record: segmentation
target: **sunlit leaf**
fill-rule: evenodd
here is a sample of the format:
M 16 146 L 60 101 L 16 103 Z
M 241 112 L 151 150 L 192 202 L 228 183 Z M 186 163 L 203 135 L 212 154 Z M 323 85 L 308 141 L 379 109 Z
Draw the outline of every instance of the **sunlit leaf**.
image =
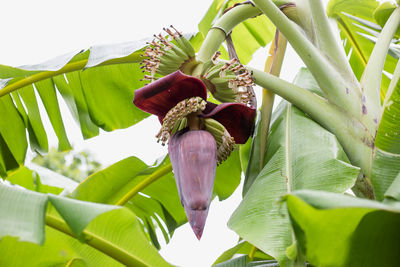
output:
M 383 27 L 393 11 L 395 10 L 396 6 L 395 4 L 387 1 L 382 3 L 375 9 L 375 10 L 373 15 L 376 22 L 382 27 Z M 400 30 L 398 29 L 396 33 L 396 37 L 398 38 L 400 34 Z
M 164 261 L 155 248 L 150 245 L 142 230 L 139 222 L 134 213 L 125 208 L 121 207 L 75 200 L 53 195 L 42 194 L 11 186 L 0 184 L 0 218 L 0 235 L 3 239 L 0 243 L 0 249 L 3 258 L 7 255 L 6 259 L 2 259 L 1 262 L 20 262 L 27 259 L 15 259 L 22 254 L 14 254 L 21 249 L 31 247 L 39 254 L 36 258 L 41 260 L 40 264 L 45 264 L 47 260 L 62 260 L 67 261 L 77 258 L 89 256 L 89 261 L 98 261 L 90 258 L 93 254 L 93 248 L 107 256 L 111 257 L 123 264 L 133 266 L 171 266 Z M 47 225 L 56 230 L 63 233 L 60 241 L 55 241 L 50 238 L 47 242 L 56 242 L 54 248 L 47 251 L 36 247 L 32 244 L 20 241 L 27 241 L 38 244 L 43 244 L 45 237 L 44 231 L 45 227 L 45 217 Z M 47 201 L 53 204 L 46 213 Z M 3 238 L 7 236 L 18 236 L 19 241 L 11 238 Z M 58 254 L 47 257 L 42 255 L 53 252 Z M 78 238 L 88 245 L 80 243 L 72 237 Z M 70 255 L 70 244 L 75 244 Z M 89 245 L 89 254 L 84 255 Z M 100 261 L 104 256 L 98 256 Z M 66 244 L 59 244 L 65 240 Z M 65 234 L 72 236 L 66 238 Z M 7 248 L 15 248 L 11 251 Z
M 10 235 L 13 236 L 18 236 L 21 241 L 28 241 L 40 244 L 44 243 L 44 222 L 47 204 L 47 196 L 27 190 L 18 189 L 12 186 L 8 186 L 0 183 L 0 238 Z
M 400 201 L 400 171 L 399 173 L 392 183 L 388 189 L 385 193 L 385 198 L 393 199 L 399 201 Z
M 24 161 L 27 148 L 27 142 L 25 134 L 25 128 L 24 123 L 17 110 L 13 104 L 12 100 L 10 96 L 5 96 L 0 98 L 0 110 L 1 118 L 0 123 L 1 145 L 1 152 L 4 164 L 7 170 L 11 169 L 16 167 L 15 161 L 19 163 L 23 163 Z M 11 151 L 12 157 L 10 154 Z
M 60 197 L 50 194 L 48 197 L 52 204 L 60 214 L 67 223 L 70 228 L 76 237 L 81 237 L 82 232 L 92 220 L 101 214 L 105 212 L 113 210 L 119 207 L 118 206 L 104 205 L 96 203 L 82 201 Z
M 75 119 L 79 123 L 84 138 L 88 138 L 98 135 L 99 127 L 108 131 L 129 127 L 149 115 L 137 109 L 132 103 L 134 90 L 143 86 L 144 82 L 140 81 L 143 75 L 138 63 L 142 60 L 139 51 L 145 44 L 145 40 L 117 45 L 97 46 L 84 52 L 75 51 L 40 64 L 16 68 L 0 65 L 0 78 L 2 79 L 0 92 L 1 98 L 5 104 L 1 107 L 0 114 L 7 114 L 11 119 L 17 108 L 24 122 L 24 128 L 28 129 L 30 144 L 33 150 L 47 151 L 48 147 L 47 134 L 44 127 L 39 109 L 39 102 L 33 86 L 35 86 L 42 101 L 59 142 L 59 150 L 67 150 L 71 147 L 67 137 L 57 96 L 56 89 L 61 93 Z M 1 148 L 2 154 L 7 155 L 7 150 L 13 154 L 17 162 L 22 164 L 26 153 L 17 152 L 13 139 L 18 137 L 22 140 L 17 134 L 12 138 L 8 135 L 7 130 L 0 130 L 3 140 Z M 1 160 L 1 169 L 7 170 L 15 168 L 15 164 Z M 13 120 L 15 125 L 10 127 L 19 127 L 21 118 Z M 14 103 L 9 100 L 8 92 L 12 92 Z M 21 147 L 25 147 L 24 142 L 19 141 Z M 18 134 L 17 129 L 12 130 Z
M 51 80 L 45 80 L 40 82 L 35 83 L 35 86 L 39 94 L 44 106 L 46 110 L 56 135 L 59 141 L 58 148 L 61 151 L 69 150 L 72 148 L 69 142 L 62 119 L 59 105 L 54 84 Z
M 366 64 L 368 61 L 374 45 L 375 44 L 366 38 L 365 39 L 365 34 L 370 35 L 361 25 L 368 26 L 368 23 L 362 23 L 359 21 L 368 21 L 372 24 L 376 24 L 374 17 L 374 12 L 379 5 L 379 2 L 374 0 L 365 0 L 361 1 L 357 0 L 330 0 L 327 9 L 327 15 L 336 19 L 340 30 L 340 36 L 343 41 L 346 54 L 348 55 L 350 64 L 357 78 L 360 79 Z M 384 70 L 389 73 L 393 73 L 395 67 L 396 61 L 392 56 L 388 56 L 385 63 Z M 382 76 L 381 91 L 382 101 L 390 81 L 385 75 Z
M 230 219 L 229 226 L 244 239 L 253 244 L 264 252 L 274 257 L 283 265 L 287 264 L 291 261 L 286 255 L 286 248 L 293 243 L 289 221 L 284 207 L 277 202 L 282 195 L 295 190 L 305 188 L 338 192 L 343 192 L 353 185 L 360 169 L 350 164 L 335 136 L 313 121 L 297 108 L 283 101 L 274 113 L 268 140 L 264 167 L 247 192 L 243 200 Z M 296 84 L 308 84 L 301 79 L 309 80 L 309 72 L 303 71 L 296 79 Z
M 379 126 L 376 134 L 375 143 L 375 154 L 372 165 L 372 176 L 371 178 L 374 189 L 374 194 L 378 200 L 382 200 L 386 191 L 394 180 L 400 171 L 400 126 L 399 122 L 400 114 L 400 85 L 399 81 L 394 80 L 388 90 L 386 98 L 384 102 L 383 111 L 379 122 Z M 394 77 L 393 79 L 398 79 L 398 77 Z
M 293 223 L 297 239 L 306 255 L 308 261 L 314 266 L 358 266 L 362 267 L 375 266 L 397 266 L 400 247 L 400 231 L 398 226 L 400 222 L 400 211 L 398 203 L 394 205 L 387 205 L 374 201 L 326 192 L 301 190 L 285 197 L 291 219 Z

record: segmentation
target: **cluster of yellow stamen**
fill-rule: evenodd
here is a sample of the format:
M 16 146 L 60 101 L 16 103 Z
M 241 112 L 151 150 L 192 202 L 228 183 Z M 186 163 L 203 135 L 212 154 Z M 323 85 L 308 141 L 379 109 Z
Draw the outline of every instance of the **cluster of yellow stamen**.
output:
M 158 142 L 161 141 L 163 146 L 169 139 L 172 131 L 176 123 L 188 115 L 196 112 L 204 110 L 206 106 L 206 102 L 200 97 L 193 97 L 181 101 L 171 109 L 168 112 L 164 117 L 162 126 L 159 132 L 156 136 L 158 138 Z

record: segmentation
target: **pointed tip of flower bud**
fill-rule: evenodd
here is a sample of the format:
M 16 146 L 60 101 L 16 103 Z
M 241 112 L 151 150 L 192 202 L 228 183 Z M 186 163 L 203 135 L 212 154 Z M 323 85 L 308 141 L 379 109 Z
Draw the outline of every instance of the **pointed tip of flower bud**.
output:
M 192 229 L 198 240 L 200 240 L 202 236 L 206 221 L 208 213 L 208 207 L 204 209 L 192 209 L 185 207 L 185 211 L 190 225 Z

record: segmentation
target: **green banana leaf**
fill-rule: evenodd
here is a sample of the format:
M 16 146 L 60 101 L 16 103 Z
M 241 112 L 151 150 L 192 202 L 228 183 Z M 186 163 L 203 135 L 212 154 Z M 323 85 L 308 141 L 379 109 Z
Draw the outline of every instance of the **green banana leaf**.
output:
M 223 262 L 212 266 L 219 267 L 246 267 L 247 265 L 248 260 L 247 256 L 242 256 L 234 259 L 229 260 L 225 262 Z
M 380 120 L 375 140 L 374 155 L 375 155 L 372 164 L 372 173 L 371 178 L 374 190 L 374 193 L 377 200 L 383 200 L 386 191 L 400 172 L 400 125 L 399 121 L 400 113 L 400 75 L 397 73 L 394 77 L 383 104 L 383 111 Z
M 398 266 L 398 258 L 400 250 L 400 231 L 398 226 L 400 222 L 400 209 L 399 202 L 388 204 L 328 192 L 305 190 L 300 190 L 284 197 L 298 242 L 301 249 L 306 255 L 307 261 L 314 266 L 352 266 L 356 267 L 381 266 Z
M 253 135 L 251 145 L 246 151 L 247 160 L 245 176 L 242 195 L 244 196 L 248 191 L 251 186 L 264 166 L 264 165 L 261 161 L 261 156 L 260 152 L 261 146 L 261 139 L 262 133 L 261 135 L 260 118 L 260 112 L 258 112 L 257 117 L 254 134 Z
M 0 168 L 4 175 L 6 170 L 12 169 L 23 163 L 24 161 L 28 144 L 25 135 L 25 128 L 24 123 L 22 119 L 14 105 L 10 96 L 5 96 L 0 98 L 0 114 L 7 114 L 7 116 L 1 116 L 0 125 Z
M 400 173 L 399 173 L 392 183 L 388 189 L 385 193 L 385 200 L 389 199 L 390 200 L 395 200 L 400 201 Z
M 244 241 L 240 241 L 238 244 L 222 253 L 213 264 L 213 265 L 225 262 L 237 256 L 238 255 L 248 255 L 252 253 L 252 250 L 254 250 L 254 255 L 253 253 L 252 259 L 257 261 L 264 260 L 270 260 L 274 259 L 270 256 L 257 249 L 252 245 L 249 243 Z
M 84 138 L 89 138 L 99 134 L 99 127 L 107 131 L 128 127 L 140 121 L 148 115 L 135 107 L 132 103 L 134 90 L 143 86 L 144 82 L 140 81 L 142 74 L 139 64 L 141 60 L 139 50 L 145 46 L 146 39 L 141 41 L 109 46 L 94 46 L 85 52 L 71 53 L 42 64 L 17 68 L 0 65 L 0 76 L 2 80 L 0 113 L 2 118 L 6 118 L 0 124 L 0 131 L 2 142 L 1 153 L 8 156 L 0 157 L 1 170 L 9 170 L 16 167 L 10 162 L 5 162 L 4 158 L 14 159 L 18 163 L 23 163 L 27 146 L 25 131 L 28 131 L 31 148 L 35 151 L 48 152 L 48 141 L 39 109 L 39 97 L 44 106 L 48 117 L 59 141 L 59 150 L 70 150 L 71 146 L 67 136 L 60 109 L 58 91 L 66 102 L 73 116 L 79 124 Z M 19 90 L 6 94 L 14 88 Z
M 248 160 L 248 165 L 246 165 L 245 179 L 243 187 L 243 196 L 245 195 L 264 166 L 265 166 L 266 162 L 260 162 L 260 154 L 261 156 L 260 147 L 262 134 L 260 133 L 261 129 L 259 126 L 260 124 L 260 117 L 258 113 L 257 121 L 255 128 L 255 132 L 252 139 L 251 148 L 247 154 Z M 315 80 L 309 71 L 305 68 L 301 68 L 298 73 L 299 79 L 296 81 L 299 86 L 315 93 L 322 96 L 323 94 L 321 90 L 318 86 Z
M 264 167 L 247 192 L 243 200 L 231 217 L 228 224 L 240 237 L 253 244 L 259 249 L 278 260 L 281 266 L 289 266 L 293 263 L 286 253 L 287 248 L 293 243 L 289 219 L 284 205 L 277 203 L 280 197 L 295 190 L 308 188 L 309 189 L 324 190 L 336 192 L 343 192 L 349 189 L 354 183 L 360 170 L 350 164 L 335 136 L 313 121 L 297 108 L 286 102 L 282 102 L 274 112 L 268 140 Z M 295 83 L 300 85 L 310 83 L 310 74 L 303 70 L 296 79 Z
M 380 30 L 380 26 L 376 24 L 374 17 L 374 11 L 379 7 L 379 2 L 374 0 L 332 0 L 328 2 L 327 11 L 328 16 L 336 20 L 340 31 L 340 35 L 343 42 L 346 54 L 348 55 L 350 64 L 357 78 L 360 79 L 366 64 L 368 61 L 374 45 L 370 38 L 365 38 L 371 35 L 371 29 L 378 33 Z M 386 59 L 384 70 L 389 73 L 393 73 L 396 63 L 396 59 L 389 55 Z M 381 92 L 381 98 L 383 100 L 390 81 L 386 75 L 382 75 Z
M 43 193 L 50 193 L 58 195 L 64 191 L 68 192 L 72 192 L 74 188 L 78 185 L 78 183 L 68 178 L 43 167 L 33 164 L 29 164 L 30 169 L 25 166 L 22 166 L 16 170 L 8 174 L 6 180 L 12 184 L 21 186 L 29 190 L 38 192 Z
M 76 239 L 80 240 L 88 245 L 81 244 L 80 246 L 89 246 L 123 264 L 138 266 L 169 266 L 158 253 L 156 249 L 150 245 L 141 228 L 139 222 L 134 213 L 125 208 L 109 205 L 81 201 L 49 194 L 43 194 L 19 188 L 10 185 L 0 184 L 0 209 L 1 215 L 0 226 L 0 235 L 2 239 L 0 243 L 1 261 L 3 266 L 16 266 L 12 263 L 32 260 L 15 253 L 31 247 L 37 252 L 37 259 L 41 259 L 40 265 L 45 265 L 48 259 L 64 258 L 64 262 L 74 259 L 75 255 L 67 255 L 63 245 L 61 246 L 63 238 L 54 240 L 50 238 L 45 241 L 45 224 L 63 235 L 69 235 L 68 239 L 75 237 L 75 245 L 80 244 Z M 54 242 L 47 245 L 53 248 L 48 251 L 36 246 L 47 242 Z M 14 236 L 20 239 L 3 238 L 7 236 Z M 75 253 L 79 252 L 79 245 Z M 24 252 L 25 256 L 31 252 Z M 53 204 L 48 208 L 48 203 Z
M 376 8 L 373 15 L 376 22 L 382 27 L 383 27 L 389 17 L 396 7 L 397 6 L 393 3 L 389 2 L 384 2 L 380 4 L 378 8 Z M 396 32 L 396 33 L 395 37 L 398 38 L 400 37 L 400 31 L 399 28 Z
M 248 256 L 244 255 L 218 264 L 212 266 L 219 267 L 268 267 L 278 267 L 280 266 L 277 261 L 273 260 L 250 261 L 249 260 Z

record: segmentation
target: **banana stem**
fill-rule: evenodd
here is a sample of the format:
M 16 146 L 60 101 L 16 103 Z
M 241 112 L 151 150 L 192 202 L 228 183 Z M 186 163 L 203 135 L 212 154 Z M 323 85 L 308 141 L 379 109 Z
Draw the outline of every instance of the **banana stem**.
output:
M 261 129 L 261 135 L 260 154 L 260 172 L 263 167 L 267 139 L 274 101 L 275 94 L 267 88 L 263 88 L 260 125 Z M 285 52 L 286 51 L 287 41 L 285 37 L 277 30 L 269 51 L 269 55 L 266 61 L 264 71 L 273 75 L 279 76 L 281 69 Z
M 114 204 L 116 205 L 120 205 L 121 206 L 125 204 L 134 196 L 149 185 L 154 182 L 168 173 L 172 171 L 172 166 L 171 164 L 167 164 L 156 171 L 150 175 L 146 177 L 146 179 L 141 182 L 134 187 L 128 192 L 118 201 Z

